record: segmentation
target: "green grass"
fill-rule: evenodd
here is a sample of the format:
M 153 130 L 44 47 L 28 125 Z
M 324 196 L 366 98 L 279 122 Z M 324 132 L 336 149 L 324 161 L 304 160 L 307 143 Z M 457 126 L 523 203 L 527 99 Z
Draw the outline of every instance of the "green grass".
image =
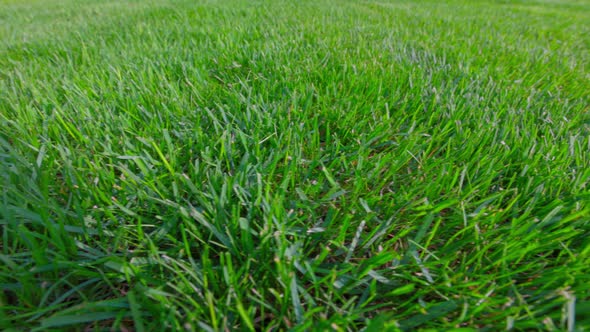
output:
M 0 1 L 0 329 L 25 330 L 295 330 L 375 331 L 429 329 L 590 330 L 590 4 L 589 0 L 550 1 L 254 0 L 126 0 Z

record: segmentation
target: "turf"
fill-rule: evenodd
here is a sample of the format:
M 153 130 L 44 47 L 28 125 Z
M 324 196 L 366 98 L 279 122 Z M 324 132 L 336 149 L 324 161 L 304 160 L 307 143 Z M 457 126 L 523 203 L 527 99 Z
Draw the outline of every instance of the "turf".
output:
M 377 331 L 426 329 L 551 330 L 589 331 L 590 321 L 590 1 L 552 1 L 252 0 L 161 0 L 157 1 L 71 0 L 24 1 L 0 0 L 0 329 L 48 330 L 294 330 Z

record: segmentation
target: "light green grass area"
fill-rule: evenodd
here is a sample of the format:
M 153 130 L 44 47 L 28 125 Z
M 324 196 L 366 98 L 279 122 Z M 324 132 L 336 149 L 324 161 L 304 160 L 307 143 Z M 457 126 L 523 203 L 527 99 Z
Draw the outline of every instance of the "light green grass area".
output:
M 262 330 L 383 331 L 427 329 L 550 330 L 589 331 L 590 321 L 590 1 L 272 0 L 72 0 L 0 1 L 0 329 L 49 331 L 53 330 L 204 331 Z

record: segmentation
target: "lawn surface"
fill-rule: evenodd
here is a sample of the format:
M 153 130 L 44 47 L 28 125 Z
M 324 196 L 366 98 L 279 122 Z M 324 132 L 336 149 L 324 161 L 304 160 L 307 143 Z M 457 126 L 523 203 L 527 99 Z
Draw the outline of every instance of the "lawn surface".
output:
M 359 330 L 372 331 L 465 328 L 589 331 L 590 321 L 590 1 L 555 1 L 250 0 L 127 0 L 0 0 L 0 329 L 165 331 L 172 330 Z

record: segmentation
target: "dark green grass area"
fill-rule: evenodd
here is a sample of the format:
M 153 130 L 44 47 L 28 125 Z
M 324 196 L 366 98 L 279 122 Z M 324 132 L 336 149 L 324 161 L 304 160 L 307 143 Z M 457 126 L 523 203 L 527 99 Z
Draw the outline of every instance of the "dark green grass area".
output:
M 271 0 L 0 1 L 0 329 L 173 331 L 290 330 L 378 331 L 427 329 L 548 330 L 589 331 L 590 319 L 590 1 L 523 1 Z

